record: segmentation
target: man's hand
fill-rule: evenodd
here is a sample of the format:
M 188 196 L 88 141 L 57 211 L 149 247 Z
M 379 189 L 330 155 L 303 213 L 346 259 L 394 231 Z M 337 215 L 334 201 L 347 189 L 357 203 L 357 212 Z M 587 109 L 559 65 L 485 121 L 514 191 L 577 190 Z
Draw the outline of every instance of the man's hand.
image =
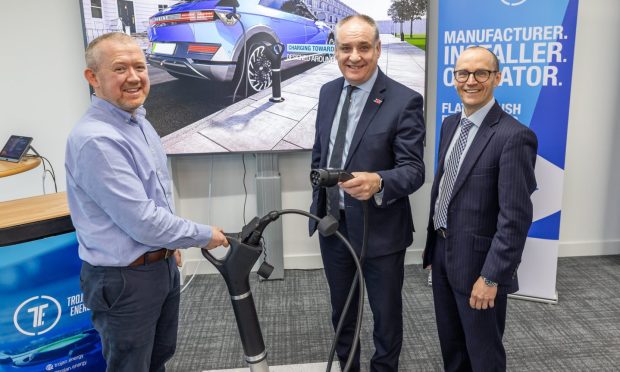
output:
M 497 287 L 491 287 L 486 285 L 483 278 L 479 277 L 475 283 L 472 290 L 469 303 L 470 303 L 471 308 L 479 310 L 483 309 L 494 308 L 494 300 L 497 294 Z
M 221 246 L 227 247 L 230 245 L 229 244 L 221 228 L 214 226 L 211 227 L 212 231 L 212 237 L 207 246 L 203 247 L 203 249 L 208 249 L 208 250 Z
M 182 260 L 181 251 L 180 249 L 176 249 L 174 255 L 174 256 L 176 263 L 177 267 L 182 267 Z
M 345 182 L 339 183 L 339 186 L 347 193 L 356 199 L 361 200 L 369 200 L 373 195 L 379 191 L 380 187 L 380 181 L 381 177 L 377 173 L 361 172 L 352 172 L 353 178 Z

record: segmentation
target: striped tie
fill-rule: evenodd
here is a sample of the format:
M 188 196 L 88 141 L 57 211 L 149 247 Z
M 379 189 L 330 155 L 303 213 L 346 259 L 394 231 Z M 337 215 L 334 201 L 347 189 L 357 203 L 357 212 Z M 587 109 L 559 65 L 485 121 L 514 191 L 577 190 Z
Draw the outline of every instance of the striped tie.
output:
M 437 208 L 433 217 L 434 228 L 438 229 L 443 227 L 447 227 L 447 212 L 453 188 L 458 174 L 460 159 L 466 146 L 469 131 L 474 123 L 463 117 L 461 120 L 461 128 L 459 137 L 448 159 L 443 178 L 440 199 Z

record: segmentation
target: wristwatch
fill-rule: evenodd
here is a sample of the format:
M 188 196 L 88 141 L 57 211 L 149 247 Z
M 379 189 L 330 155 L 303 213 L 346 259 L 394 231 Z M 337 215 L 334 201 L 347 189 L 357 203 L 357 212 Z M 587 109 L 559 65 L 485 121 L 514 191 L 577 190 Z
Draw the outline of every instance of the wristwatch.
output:
M 482 277 L 486 286 L 491 287 L 497 287 L 498 285 L 498 283 L 491 280 L 485 277 Z

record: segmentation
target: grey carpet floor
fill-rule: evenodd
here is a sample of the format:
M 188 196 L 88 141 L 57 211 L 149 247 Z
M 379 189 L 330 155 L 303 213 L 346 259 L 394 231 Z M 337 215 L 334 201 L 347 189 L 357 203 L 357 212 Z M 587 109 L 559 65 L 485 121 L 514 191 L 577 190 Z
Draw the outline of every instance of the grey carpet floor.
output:
M 556 305 L 509 299 L 506 331 L 504 339 L 508 360 L 508 371 L 620 371 L 620 255 L 611 256 L 559 258 L 557 284 L 560 302 Z M 278 365 L 325 362 L 333 333 L 329 322 L 330 310 L 327 285 L 322 270 L 287 270 L 283 281 L 258 281 L 256 274 L 251 274 L 250 281 L 267 349 L 269 365 Z M 218 275 L 198 275 L 182 295 L 177 351 L 175 356 L 168 364 L 168 370 L 181 372 L 245 367 L 243 353 L 227 291 L 223 279 Z M 418 265 L 406 266 L 403 294 L 404 300 L 404 339 L 400 361 L 401 371 L 442 371 L 442 366 L 436 330 L 431 289 L 426 285 L 427 273 Z M 362 358 L 367 362 L 372 354 L 372 316 L 366 302 L 362 336 Z

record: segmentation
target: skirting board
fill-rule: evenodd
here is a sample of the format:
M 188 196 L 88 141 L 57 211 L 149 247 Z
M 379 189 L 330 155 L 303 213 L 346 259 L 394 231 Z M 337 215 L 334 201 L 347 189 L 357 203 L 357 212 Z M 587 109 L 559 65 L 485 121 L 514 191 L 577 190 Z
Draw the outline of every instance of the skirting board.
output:
M 284 256 L 284 263 L 285 269 L 295 269 L 306 270 L 319 269 L 323 267 L 322 261 L 320 253 L 314 254 L 294 255 Z M 184 261 L 181 271 L 182 276 L 191 276 L 195 271 L 197 275 L 206 274 L 213 274 L 218 273 L 211 263 L 204 259 L 189 259 Z M 418 248 L 411 248 L 407 250 L 405 258 L 405 265 L 421 264 L 422 260 L 422 249 Z M 255 271 L 256 267 L 252 270 Z
M 565 242 L 561 242 L 559 246 L 559 257 L 593 256 L 606 255 L 611 255 L 620 254 L 620 240 L 607 240 L 605 241 L 587 241 Z

